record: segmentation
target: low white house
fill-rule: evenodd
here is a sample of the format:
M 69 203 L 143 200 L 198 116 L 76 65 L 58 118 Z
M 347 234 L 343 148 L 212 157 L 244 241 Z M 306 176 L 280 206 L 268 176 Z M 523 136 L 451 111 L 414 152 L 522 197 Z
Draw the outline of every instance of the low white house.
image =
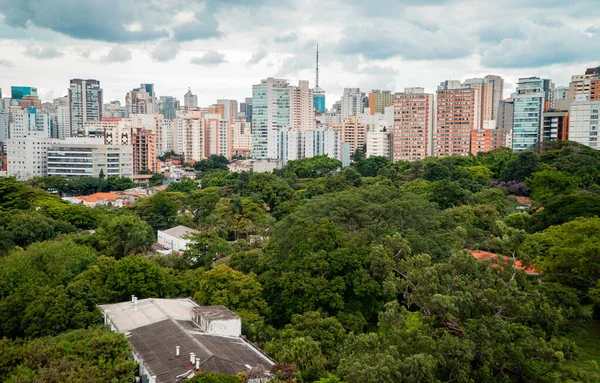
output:
M 198 233 L 198 231 L 181 225 L 163 231 L 159 230 L 157 234 L 158 244 L 165 249 L 174 251 L 178 252 L 186 250 L 188 245 L 191 241 L 189 238 L 191 234 Z

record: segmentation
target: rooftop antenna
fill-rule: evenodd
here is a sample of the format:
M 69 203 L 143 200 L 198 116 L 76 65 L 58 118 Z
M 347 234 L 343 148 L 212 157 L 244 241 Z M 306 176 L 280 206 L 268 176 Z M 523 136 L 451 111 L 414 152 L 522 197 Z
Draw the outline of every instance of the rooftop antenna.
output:
M 317 42 L 316 49 L 316 81 L 314 91 L 316 93 L 325 93 L 325 91 L 319 87 L 319 55 L 318 44 Z

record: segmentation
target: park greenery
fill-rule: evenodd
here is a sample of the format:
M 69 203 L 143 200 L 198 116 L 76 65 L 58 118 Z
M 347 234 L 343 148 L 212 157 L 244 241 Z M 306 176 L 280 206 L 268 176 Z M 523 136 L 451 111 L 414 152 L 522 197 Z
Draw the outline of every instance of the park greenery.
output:
M 382 157 L 367 157 L 357 152 L 350 168 L 324 156 L 293 161 L 273 173 L 231 173 L 219 157 L 194 163 L 199 179 L 173 183 L 165 190 L 120 209 L 72 205 L 58 197 L 62 193 L 125 189 L 126 179 L 71 180 L 45 176 L 24 184 L 8 177 L 0 182 L 0 382 L 132 381 L 136 370 L 125 336 L 104 329 L 97 304 L 125 301 L 131 297 L 191 297 L 202 305 L 225 305 L 242 317 L 244 334 L 279 362 L 273 370 L 273 382 L 363 383 L 374 382 L 600 382 L 600 152 L 572 142 L 553 142 L 517 154 L 503 148 L 469 157 L 428 158 L 422 161 L 393 163 Z M 157 231 L 181 224 L 198 230 L 184 255 L 159 256 L 152 251 Z M 191 379 L 196 382 L 244 382 L 244 376 L 232 377 L 206 373 Z M 468 250 L 483 250 L 506 256 L 489 261 L 476 260 Z M 517 260 L 537 272 L 528 274 L 514 266 Z

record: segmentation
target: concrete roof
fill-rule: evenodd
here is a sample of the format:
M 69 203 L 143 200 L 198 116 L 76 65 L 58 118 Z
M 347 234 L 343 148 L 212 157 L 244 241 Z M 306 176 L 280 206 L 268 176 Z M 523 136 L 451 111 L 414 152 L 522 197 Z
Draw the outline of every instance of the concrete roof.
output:
M 194 310 L 202 313 L 202 316 L 210 320 L 240 320 L 241 318 L 237 315 L 228 309 L 224 306 L 200 306 L 194 309 Z
M 183 239 L 184 237 L 185 236 L 189 234 L 198 232 L 198 231 L 191 228 L 180 225 L 166 230 L 161 230 L 162 232 L 170 235 L 174 237 Z
M 116 330 L 126 335 L 134 353 L 151 375 L 155 375 L 157 383 L 177 381 L 177 377 L 195 374 L 195 366 L 190 363 L 190 353 L 194 353 L 200 361 L 200 370 L 224 374 L 234 375 L 240 372 L 249 372 L 255 376 L 267 376 L 268 372 L 275 363 L 267 356 L 242 337 L 224 336 L 206 333 L 190 319 L 192 310 L 205 310 L 210 315 L 239 319 L 239 317 L 222 306 L 200 306 L 190 299 L 142 299 L 135 305 L 131 301 L 99 306 Z M 175 355 L 176 346 L 180 346 L 180 356 Z

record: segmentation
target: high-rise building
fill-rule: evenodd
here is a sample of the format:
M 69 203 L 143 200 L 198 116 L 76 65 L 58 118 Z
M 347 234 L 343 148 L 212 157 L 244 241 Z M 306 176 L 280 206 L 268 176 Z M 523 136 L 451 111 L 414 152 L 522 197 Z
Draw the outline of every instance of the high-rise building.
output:
M 141 84 L 139 88 L 136 88 L 126 94 L 126 107 L 128 116 L 135 114 L 154 114 L 158 113 L 158 107 L 153 84 Z
M 103 105 L 102 116 L 104 118 L 127 118 L 127 108 L 121 105 L 120 101 L 115 100 Z
M 238 115 L 239 118 L 245 118 L 248 123 L 252 123 L 252 99 L 251 97 L 249 98 L 245 98 L 245 102 L 241 103 L 240 104 L 240 112 Z
M 70 113 L 70 133 L 64 132 L 65 137 L 70 137 L 73 131 L 83 128 L 86 122 L 91 121 L 100 121 L 102 116 L 103 96 L 99 81 L 90 79 L 86 80 L 78 79 L 71 79 L 68 92 Z
M 245 118 L 239 118 L 232 120 L 231 124 L 232 132 L 232 156 L 240 156 L 247 157 L 251 155 L 252 142 L 251 125 Z
M 23 86 L 11 86 L 11 99 L 16 100 L 20 100 L 25 96 L 38 96 L 37 88 L 33 87 Z
M 19 106 L 24 109 L 29 109 L 33 108 L 35 109 L 42 110 L 42 104 L 38 97 L 39 96 L 23 96 L 19 102 Z
M 71 136 L 71 119 L 70 115 L 71 109 L 69 103 L 69 96 L 65 96 L 60 98 L 54 99 L 54 102 L 56 110 L 55 118 L 56 118 L 57 129 L 57 133 L 56 138 L 66 138 Z
M 377 113 L 384 113 L 385 108 L 394 104 L 394 94 L 390 91 L 372 90 L 368 97 L 368 105 L 371 115 L 375 115 Z
M 133 135 L 132 143 L 133 159 L 133 174 L 136 175 L 143 171 L 158 172 L 156 149 L 155 151 L 156 138 L 155 134 L 150 130 L 138 129 Z
M 11 113 L 11 121 L 9 125 L 9 138 L 22 138 L 30 136 L 34 136 L 40 138 L 46 138 L 51 137 L 51 121 L 49 113 L 44 113 L 37 109 L 32 108 L 30 109 L 20 109 Z
M 392 160 L 395 162 L 402 160 L 410 161 L 417 160 L 421 160 L 428 156 L 432 155 L 433 127 L 434 117 L 434 94 L 429 94 L 424 92 L 424 88 L 405 88 L 404 93 L 395 93 L 394 114 L 394 125 L 392 133 Z
M 316 56 L 316 78 L 315 87 L 313 90 L 313 100 L 314 110 L 319 113 L 324 114 L 326 110 L 326 92 L 319 85 L 319 56 L 318 45 L 317 43 Z
M 309 88 L 309 84 L 308 81 L 300 80 L 298 86 L 290 86 L 290 109 L 289 116 L 290 114 L 289 128 L 297 130 L 313 130 L 315 127 L 315 112 L 314 105 L 313 90 Z
M 478 83 L 474 86 L 466 83 L 461 86 L 460 81 L 448 80 L 441 83 L 437 92 L 437 125 L 435 134 L 434 153 L 435 156 L 449 156 L 454 155 L 465 156 L 470 153 L 471 135 L 471 130 L 476 130 L 481 128 L 481 92 L 481 88 Z
M 550 88 L 550 80 L 536 77 L 531 77 L 527 78 L 520 78 L 518 82 L 514 99 L 513 131 L 512 136 L 512 151 L 522 151 L 531 147 L 540 141 L 543 122 L 543 113 L 547 108 L 547 104 Z
M 104 145 L 101 138 L 93 139 L 68 138 L 64 140 L 55 140 L 54 144 L 49 147 L 47 151 L 47 175 L 51 176 L 72 177 L 79 177 L 86 176 L 99 177 L 101 172 L 107 177 L 114 176 L 133 177 L 133 150 L 132 146 L 112 146 Z
M 549 109 L 559 111 L 569 111 L 572 100 L 569 99 L 569 87 L 554 87 L 551 92 L 550 99 L 550 105 Z
M 391 158 L 391 133 L 383 131 L 368 131 L 366 135 L 366 157 L 376 156 L 380 156 L 385 157 L 389 159 Z
M 255 159 L 278 159 L 280 152 L 280 131 L 289 127 L 290 119 L 290 90 L 288 80 L 280 79 L 268 78 L 261 80 L 261 84 L 253 85 L 252 110 L 252 157 Z
M 600 129 L 600 100 L 590 100 L 589 95 L 579 94 L 571 105 L 569 125 L 568 139 L 591 147 L 595 149 L 600 149 L 598 142 L 598 137 Z
M 304 156 L 308 158 L 320 155 L 326 155 L 331 158 L 342 160 L 342 145 L 340 133 L 341 132 L 330 129 L 314 129 L 316 130 L 303 131 L 304 139 Z
M 475 155 L 480 152 L 487 152 L 502 147 L 506 147 L 506 139 L 507 133 L 502 129 L 498 129 L 496 125 L 497 121 L 495 120 L 487 120 L 483 122 L 482 128 L 474 129 L 471 133 L 471 153 Z
M 567 140 L 569 136 L 569 112 L 565 110 L 558 110 L 554 111 L 547 111 L 543 113 L 542 135 L 541 140 L 545 142 L 547 141 L 560 140 Z
M 364 123 L 360 122 L 356 116 L 351 116 L 340 123 L 332 125 L 331 129 L 341 132 L 340 133 L 341 142 L 349 144 L 349 149 L 352 154 L 358 150 L 363 150 L 366 144 L 367 127 Z
M 173 119 L 172 132 L 172 141 L 173 149 L 176 153 L 183 154 L 186 160 L 200 160 L 206 157 L 204 150 L 205 146 L 204 141 L 204 137 L 203 122 L 199 112 L 196 114 L 187 115 L 182 118 Z
M 364 109 L 363 104 L 362 95 L 359 88 L 345 88 L 343 94 L 341 102 L 341 121 L 345 120 L 353 116 L 355 117 L 362 113 Z
M 9 113 L 4 111 L 0 111 L 0 146 L 4 145 L 10 137 L 9 134 Z
M 220 99 L 222 100 L 217 100 L 217 105 L 223 105 L 223 118 L 227 120 L 231 120 L 237 117 L 238 105 L 238 104 L 237 100 L 232 100 Z
M 232 155 L 231 151 L 232 145 L 231 120 L 224 118 L 219 114 L 205 114 L 203 120 L 204 156 L 208 157 L 212 155 L 218 155 L 223 156 L 229 159 Z M 232 110 L 228 108 L 228 113 L 232 113 Z
M 175 97 L 169 96 L 161 96 L 159 100 L 159 113 L 165 117 L 163 118 L 171 119 L 176 118 L 176 113 L 180 106 L 179 101 Z
M 595 95 L 600 94 L 600 66 L 593 68 L 587 68 L 584 74 L 580 75 L 573 75 L 569 85 L 568 98 L 571 102 L 575 101 L 577 95 L 587 95 L 590 101 L 600 99 Z
M 498 121 L 499 117 L 499 111 L 500 103 L 503 99 L 504 87 L 504 81 L 501 76 L 491 75 L 487 75 L 483 79 L 488 88 L 484 94 L 485 98 L 486 98 L 483 103 L 486 105 L 491 105 L 491 113 L 488 119 L 485 113 L 482 120 L 493 120 Z
M 58 140 L 45 137 L 27 136 L 28 137 L 12 138 L 8 139 L 6 144 L 7 152 L 7 175 L 16 177 L 19 180 L 27 180 L 37 176 L 44 176 L 48 175 L 47 160 L 47 155 L 48 149 L 54 146 Z
M 198 106 L 198 99 L 197 95 L 192 94 L 191 90 L 189 87 L 188 90 L 184 96 L 184 106 L 187 108 L 197 108 Z
M 512 131 L 513 124 L 514 104 L 514 100 L 511 98 L 506 100 L 502 100 L 500 103 L 498 122 L 498 128 L 504 130 L 509 135 Z

